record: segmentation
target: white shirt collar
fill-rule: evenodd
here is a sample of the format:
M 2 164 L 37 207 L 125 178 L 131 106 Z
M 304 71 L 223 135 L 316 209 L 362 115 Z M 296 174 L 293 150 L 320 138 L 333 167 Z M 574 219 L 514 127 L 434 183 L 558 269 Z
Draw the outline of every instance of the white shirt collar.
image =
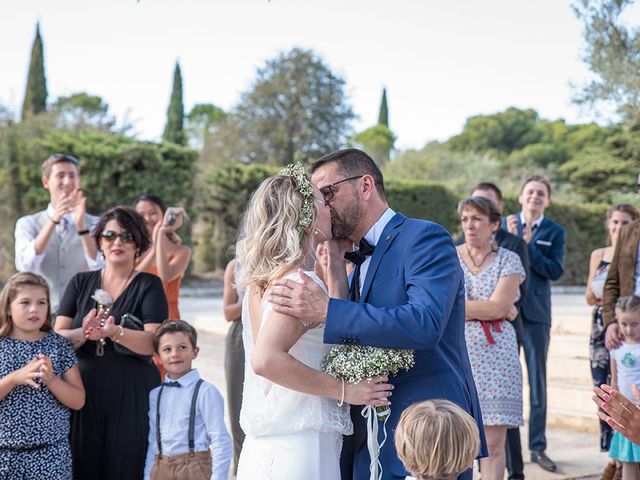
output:
M 364 237 L 371 245 L 376 246 L 382 234 L 384 229 L 391 219 L 395 216 L 396 212 L 390 208 L 387 209 L 376 222 L 367 233 Z
M 168 374 L 165 375 L 164 383 L 171 382 L 177 382 L 183 387 L 187 387 L 198 380 L 200 377 L 198 371 L 194 368 L 179 378 L 175 379 L 170 378 Z
M 542 214 L 538 219 L 534 221 L 531 226 L 532 230 L 534 227 L 539 228 L 541 224 L 544 219 L 544 214 Z M 521 225 L 525 225 L 525 220 L 524 213 L 520 211 L 520 219 Z

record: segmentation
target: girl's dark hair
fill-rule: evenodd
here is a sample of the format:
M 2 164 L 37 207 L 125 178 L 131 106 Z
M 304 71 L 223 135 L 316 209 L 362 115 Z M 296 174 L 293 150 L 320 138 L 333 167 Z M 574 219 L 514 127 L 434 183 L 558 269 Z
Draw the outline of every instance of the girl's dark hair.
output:
M 10 311 L 10 306 L 17 296 L 22 288 L 36 287 L 41 288 L 46 292 L 47 302 L 47 313 L 46 320 L 40 331 L 47 332 L 51 330 L 51 321 L 50 298 L 49 287 L 47 281 L 39 275 L 29 272 L 21 272 L 13 275 L 7 282 L 0 295 L 0 338 L 5 337 L 10 334 L 12 327 L 12 321 Z
M 167 208 L 162 198 L 156 195 L 152 194 L 143 194 L 136 199 L 133 204 L 134 208 L 139 202 L 143 201 L 147 201 L 156 204 L 161 210 L 163 214 L 165 213 Z
M 114 220 L 125 230 L 131 233 L 135 244 L 138 256 L 147 251 L 151 243 L 150 237 L 145 226 L 144 220 L 142 216 L 132 208 L 123 206 L 116 206 L 102 214 L 92 234 L 94 241 L 98 249 L 100 249 L 100 235 L 109 221 Z

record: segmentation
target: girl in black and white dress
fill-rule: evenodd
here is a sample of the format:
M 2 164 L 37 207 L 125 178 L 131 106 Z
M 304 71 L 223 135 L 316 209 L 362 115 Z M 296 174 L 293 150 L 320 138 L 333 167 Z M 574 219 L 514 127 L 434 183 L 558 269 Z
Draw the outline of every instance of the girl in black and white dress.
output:
M 9 280 L 0 297 L 0 480 L 10 478 L 64 480 L 71 478 L 71 456 L 68 438 L 70 409 L 79 410 L 85 403 L 85 394 L 75 354 L 67 340 L 59 335 L 50 331 L 50 310 L 48 285 L 42 277 L 31 273 L 18 273 Z

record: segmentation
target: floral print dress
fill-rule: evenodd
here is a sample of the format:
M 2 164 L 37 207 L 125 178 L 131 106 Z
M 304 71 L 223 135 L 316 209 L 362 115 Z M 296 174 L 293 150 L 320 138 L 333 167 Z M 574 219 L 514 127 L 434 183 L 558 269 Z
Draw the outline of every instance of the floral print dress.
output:
M 488 426 L 503 426 L 514 427 L 523 425 L 522 369 L 520 364 L 515 329 L 511 323 L 503 318 L 489 321 L 468 320 L 465 325 L 465 337 L 474 378 L 479 396 L 482 413 L 483 423 Z M 467 300 L 489 300 L 501 277 L 517 274 L 520 278 L 520 284 L 526 277 L 520 258 L 513 252 L 501 247 L 489 267 L 474 276 L 460 257 L 460 263 L 464 273 Z M 520 297 L 518 292 L 515 302 Z

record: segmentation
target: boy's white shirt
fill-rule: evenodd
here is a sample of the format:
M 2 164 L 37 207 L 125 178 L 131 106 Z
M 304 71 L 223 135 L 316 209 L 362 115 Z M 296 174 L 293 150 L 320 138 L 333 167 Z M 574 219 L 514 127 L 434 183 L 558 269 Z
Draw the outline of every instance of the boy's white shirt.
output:
M 224 422 L 224 401 L 216 387 L 206 381 L 201 384 L 197 400 L 197 411 L 194 435 L 195 451 L 211 450 L 212 462 L 212 473 L 211 480 L 227 480 L 229 467 L 232 455 L 232 444 Z M 200 378 L 197 369 L 193 369 L 178 379 L 165 378 L 165 382 L 178 382 L 181 387 L 163 387 L 160 410 L 162 455 L 177 455 L 189 452 L 188 443 L 188 427 L 192 396 L 196 383 Z M 157 400 L 160 386 L 153 389 L 149 395 L 149 431 L 147 455 L 145 465 L 144 479 L 148 480 L 158 452 L 156 433 Z

